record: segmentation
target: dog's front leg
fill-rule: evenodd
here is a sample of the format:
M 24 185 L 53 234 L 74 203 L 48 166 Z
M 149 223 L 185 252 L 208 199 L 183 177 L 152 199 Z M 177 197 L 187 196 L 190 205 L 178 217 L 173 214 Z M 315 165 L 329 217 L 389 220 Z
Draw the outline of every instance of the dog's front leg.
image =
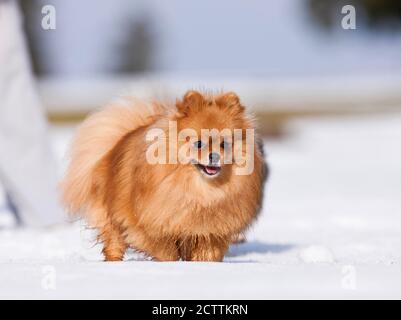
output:
M 178 249 L 175 242 L 168 237 L 164 237 L 156 238 L 151 237 L 140 230 L 136 229 L 137 230 L 132 231 L 130 236 L 127 237 L 128 243 L 129 241 L 131 247 L 144 253 L 149 256 L 156 261 L 175 261 L 179 260 L 179 256 Z
M 198 237 L 185 241 L 182 246 L 182 259 L 189 261 L 214 261 L 218 262 L 223 260 L 225 254 L 228 249 L 230 241 L 226 239 L 212 236 L 198 236 Z

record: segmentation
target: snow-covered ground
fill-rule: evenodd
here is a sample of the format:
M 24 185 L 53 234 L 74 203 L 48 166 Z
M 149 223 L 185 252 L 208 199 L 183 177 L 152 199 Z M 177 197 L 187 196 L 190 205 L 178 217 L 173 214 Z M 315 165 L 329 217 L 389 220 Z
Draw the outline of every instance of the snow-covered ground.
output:
M 78 223 L 47 230 L 0 229 L 0 298 L 191 298 L 255 298 L 401 298 L 401 114 L 339 118 L 302 119 L 288 123 L 288 135 L 284 140 L 265 141 L 271 173 L 262 216 L 249 233 L 247 243 L 232 247 L 223 263 L 164 263 L 150 261 L 131 251 L 124 262 L 106 263 L 101 261 L 100 248 L 92 244 L 93 234 Z M 52 127 L 51 132 L 55 151 L 61 158 L 72 132 L 70 127 Z M 1 221 L 6 221 L 5 214 L 0 211 Z

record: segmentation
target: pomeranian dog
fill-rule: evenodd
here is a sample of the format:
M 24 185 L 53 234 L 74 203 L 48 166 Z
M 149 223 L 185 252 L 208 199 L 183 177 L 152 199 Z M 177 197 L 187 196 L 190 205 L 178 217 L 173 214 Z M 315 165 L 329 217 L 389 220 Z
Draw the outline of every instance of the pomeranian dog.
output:
M 241 236 L 256 218 L 260 210 L 267 170 L 262 147 L 254 133 L 254 125 L 237 95 L 233 92 L 217 94 L 188 91 L 177 103 L 146 102 L 129 98 L 108 107 L 89 116 L 80 127 L 72 144 L 69 166 L 62 184 L 63 201 L 70 212 L 84 218 L 90 226 L 98 230 L 98 241 L 103 244 L 103 253 L 106 261 L 121 261 L 128 247 L 132 248 L 160 261 L 222 261 L 230 244 Z

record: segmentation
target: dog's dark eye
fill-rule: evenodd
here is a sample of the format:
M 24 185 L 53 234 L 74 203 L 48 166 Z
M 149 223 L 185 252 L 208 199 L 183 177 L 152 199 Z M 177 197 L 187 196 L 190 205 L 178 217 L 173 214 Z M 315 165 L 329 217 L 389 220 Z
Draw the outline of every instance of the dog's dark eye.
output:
M 230 146 L 229 142 L 224 140 L 225 141 L 221 142 L 220 147 L 223 149 L 225 149 L 229 147 Z
M 204 146 L 204 143 L 200 140 L 195 142 L 193 143 L 195 144 L 193 144 L 195 148 L 200 149 Z

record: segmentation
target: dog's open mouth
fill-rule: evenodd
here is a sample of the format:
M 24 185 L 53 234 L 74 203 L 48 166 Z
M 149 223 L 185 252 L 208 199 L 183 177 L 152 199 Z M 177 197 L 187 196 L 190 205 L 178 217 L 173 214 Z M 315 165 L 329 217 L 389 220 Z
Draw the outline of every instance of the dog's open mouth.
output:
M 197 163 L 196 166 L 199 170 L 208 176 L 215 176 L 219 174 L 221 170 L 221 168 L 220 166 L 204 165 Z

